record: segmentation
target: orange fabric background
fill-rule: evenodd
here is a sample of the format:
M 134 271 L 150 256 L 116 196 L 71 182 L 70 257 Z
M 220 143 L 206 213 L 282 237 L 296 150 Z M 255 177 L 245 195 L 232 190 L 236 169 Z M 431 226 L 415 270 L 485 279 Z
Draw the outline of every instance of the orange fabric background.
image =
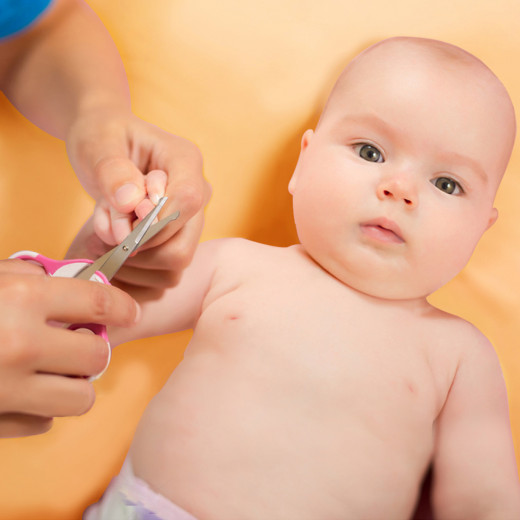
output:
M 462 46 L 485 61 L 505 83 L 520 113 L 520 3 L 515 0 L 438 0 L 434 2 L 371 0 L 262 0 L 153 0 L 88 0 L 110 31 L 121 53 L 127 72 L 136 114 L 172 132 L 194 140 L 205 157 L 205 173 L 214 188 L 203 239 L 237 235 L 282 246 L 295 240 L 287 184 L 298 155 L 301 134 L 316 122 L 320 107 L 335 77 L 347 61 L 368 44 L 392 35 L 412 35 L 441 39 Z M 140 415 L 150 398 L 157 392 L 181 358 L 189 333 L 126 344 L 115 349 L 111 368 L 97 384 L 97 403 L 84 417 L 56 420 L 54 428 L 44 436 L 0 441 L 0 520 L 76 520 L 87 505 L 96 500 L 122 463 Z M 92 209 L 92 201 L 83 192 L 70 167 L 63 143 L 43 133 L 25 120 L 2 96 L 0 100 L 0 219 L 0 257 L 21 249 L 32 249 L 57 259 L 63 256 L 76 231 Z M 520 278 L 517 273 L 520 267 L 520 176 L 520 150 L 516 150 L 497 199 L 500 218 L 478 247 L 468 267 L 454 281 L 430 298 L 433 302 L 472 321 L 494 342 L 503 366 L 508 387 L 514 435 L 520 461 Z

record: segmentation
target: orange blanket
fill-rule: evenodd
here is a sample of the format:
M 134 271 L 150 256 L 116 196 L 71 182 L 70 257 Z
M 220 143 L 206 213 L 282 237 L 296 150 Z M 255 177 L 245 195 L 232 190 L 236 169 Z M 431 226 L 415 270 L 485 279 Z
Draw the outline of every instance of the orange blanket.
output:
M 516 104 L 520 108 L 520 1 L 438 0 L 434 2 L 371 0 L 321 0 L 317 2 L 301 0 L 165 0 L 121 2 L 114 0 L 89 0 L 117 43 L 128 73 L 134 111 L 145 119 L 197 143 L 205 157 L 205 172 L 215 191 L 207 209 L 204 239 L 236 235 L 281 246 L 295 241 L 287 184 L 294 167 L 303 130 L 315 124 L 320 106 L 340 69 L 361 49 L 383 37 L 409 35 L 442 39 L 458 45 L 482 58 L 504 82 Z M 96 383 L 97 402 L 85 417 L 58 419 L 50 433 L 34 438 L 0 440 L 0 519 L 77 520 L 86 506 L 97 499 L 121 465 L 143 409 L 180 360 L 189 333 L 157 338 L 117 347 L 109 371 Z M 29 124 L 5 99 L 0 97 L 0 163 L 2 170 L 0 200 L 0 257 L 21 249 L 32 249 L 57 259 L 63 256 L 76 231 L 92 209 L 92 201 L 83 192 L 68 163 L 64 144 Z M 516 149 L 496 202 L 501 217 L 482 241 L 467 268 L 454 281 L 430 298 L 434 303 L 475 323 L 494 343 L 502 363 L 509 392 L 513 428 L 520 455 L 520 255 L 520 198 L 519 153 Z

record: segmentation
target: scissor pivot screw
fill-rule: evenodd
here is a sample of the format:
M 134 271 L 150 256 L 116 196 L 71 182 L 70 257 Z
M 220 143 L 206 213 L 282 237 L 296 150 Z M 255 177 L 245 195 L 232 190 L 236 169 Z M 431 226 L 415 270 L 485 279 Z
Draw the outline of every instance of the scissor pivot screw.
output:
M 126 245 L 123 245 L 123 251 L 127 252 L 129 249 L 130 248 Z

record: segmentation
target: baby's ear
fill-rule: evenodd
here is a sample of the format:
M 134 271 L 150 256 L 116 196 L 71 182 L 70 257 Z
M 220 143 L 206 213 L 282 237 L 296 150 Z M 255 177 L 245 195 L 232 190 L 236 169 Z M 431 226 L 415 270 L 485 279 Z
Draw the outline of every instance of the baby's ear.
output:
M 289 192 L 292 196 L 294 194 L 294 190 L 296 185 L 298 175 L 301 165 L 302 157 L 310 141 L 314 134 L 313 130 L 309 129 L 304 132 L 302 138 L 301 145 L 301 149 L 297 164 L 288 186 Z
M 498 218 L 498 212 L 497 208 L 492 208 L 488 223 L 486 230 L 487 230 L 490 228 L 491 228 Z

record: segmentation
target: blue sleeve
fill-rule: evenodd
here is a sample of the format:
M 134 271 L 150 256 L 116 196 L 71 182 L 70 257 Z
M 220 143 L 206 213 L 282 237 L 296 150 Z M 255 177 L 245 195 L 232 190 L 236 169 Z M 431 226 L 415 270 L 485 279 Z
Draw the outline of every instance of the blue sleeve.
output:
M 0 39 L 13 35 L 25 29 L 33 23 L 43 12 L 49 5 L 52 0 L 0 0 Z

